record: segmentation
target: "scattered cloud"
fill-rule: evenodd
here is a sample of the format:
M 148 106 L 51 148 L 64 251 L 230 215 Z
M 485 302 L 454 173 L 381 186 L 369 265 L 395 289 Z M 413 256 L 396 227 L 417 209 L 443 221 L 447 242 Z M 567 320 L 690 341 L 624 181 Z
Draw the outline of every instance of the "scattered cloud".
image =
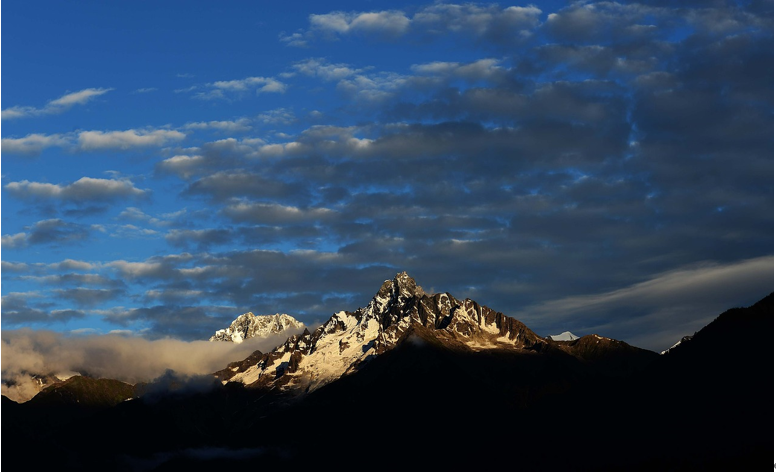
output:
M 386 40 L 394 40 L 411 34 L 421 37 L 431 38 L 442 36 L 454 36 L 499 44 L 512 44 L 527 37 L 541 24 L 540 20 L 541 10 L 533 5 L 525 7 L 511 6 L 504 9 L 497 5 L 459 4 L 436 3 L 422 8 L 413 15 L 399 10 L 387 10 L 371 12 L 347 12 L 337 11 L 324 14 L 314 14 L 309 16 L 309 30 L 288 35 L 281 35 L 279 40 L 290 46 L 305 47 L 318 36 L 329 40 L 350 35 L 357 35 Z

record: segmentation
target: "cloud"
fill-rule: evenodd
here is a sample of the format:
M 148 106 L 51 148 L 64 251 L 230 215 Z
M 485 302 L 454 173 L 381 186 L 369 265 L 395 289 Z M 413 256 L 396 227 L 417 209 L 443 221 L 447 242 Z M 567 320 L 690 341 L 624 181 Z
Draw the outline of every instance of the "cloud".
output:
M 208 196 L 214 200 L 221 201 L 237 197 L 267 198 L 277 200 L 307 201 L 311 193 L 301 185 L 293 182 L 289 183 L 278 179 L 273 179 L 241 169 L 234 169 L 227 171 L 222 171 L 201 178 L 189 185 L 183 193 L 190 195 L 203 195 Z
M 200 155 L 176 155 L 159 162 L 156 166 L 156 170 L 161 173 L 167 173 L 177 175 L 183 179 L 187 179 L 196 173 L 199 169 L 203 167 L 205 163 L 205 158 Z
M 160 146 L 166 145 L 170 143 L 183 140 L 186 136 L 184 133 L 174 130 L 155 129 L 141 130 L 130 129 L 123 131 L 86 131 L 78 133 L 77 142 L 78 149 L 85 151 L 95 151 L 113 149 L 126 150 L 139 147 Z
M 89 236 L 88 228 L 82 225 L 64 221 L 60 219 L 49 219 L 35 223 L 31 228 L 26 240 L 30 244 L 66 243 L 84 240 Z
M 309 30 L 305 32 L 298 32 L 288 36 L 281 35 L 280 40 L 290 46 L 305 46 L 316 37 L 331 39 L 349 35 L 359 35 L 381 39 L 394 40 L 412 34 L 423 37 L 451 36 L 486 41 L 498 44 L 513 44 L 530 35 L 532 31 L 540 25 L 539 17 L 541 10 L 533 5 L 525 7 L 511 6 L 503 9 L 497 5 L 457 4 L 438 3 L 421 9 L 413 15 L 397 10 L 388 10 L 373 12 L 347 12 L 337 11 L 324 14 L 314 14 L 309 17 Z
M 0 140 L 3 152 L 33 156 L 38 155 L 44 150 L 51 147 L 61 147 L 69 150 L 88 151 L 100 151 L 113 149 L 124 150 L 141 147 L 162 146 L 185 139 L 186 135 L 180 131 L 160 129 L 149 129 L 139 130 L 132 129 L 123 131 L 85 131 L 77 133 L 47 135 L 41 134 L 30 134 L 22 138 L 4 138 Z
M 16 106 L 3 110 L 1 115 L 3 120 L 10 119 L 22 118 L 61 113 L 76 105 L 83 105 L 94 99 L 114 89 L 111 88 L 89 88 L 79 91 L 66 94 L 61 97 L 50 101 L 42 108 Z
M 24 293 L 16 292 L 12 292 L 2 296 L 2 316 L 4 326 L 13 326 L 26 325 L 38 323 L 55 323 L 64 322 L 73 319 L 83 318 L 86 314 L 82 311 L 69 309 L 59 309 L 51 310 L 51 305 L 39 300 L 45 296 L 37 292 L 28 292 Z M 30 303 L 37 300 L 37 303 Z
M 79 307 L 94 307 L 115 299 L 125 293 L 124 289 L 117 288 L 111 289 L 94 289 L 79 287 L 77 288 L 60 289 L 55 291 L 56 296 L 72 302 Z
M 64 221 L 60 219 L 49 219 L 37 222 L 28 228 L 24 245 L 51 244 L 62 245 L 82 241 L 88 239 L 92 227 L 88 226 Z M 22 244 L 17 233 L 13 238 L 16 244 Z
M 603 293 L 568 297 L 525 308 L 515 315 L 526 323 L 584 332 L 596 331 L 613 334 L 639 346 L 659 351 L 666 349 L 685 335 L 690 335 L 701 328 L 722 312 L 739 304 L 744 307 L 753 304 L 773 290 L 774 256 L 766 256 L 729 263 L 710 263 L 672 270 L 627 287 Z
M 198 93 L 193 97 L 206 100 L 221 99 L 243 96 L 251 91 L 256 94 L 269 93 L 284 93 L 288 85 L 272 77 L 260 77 L 256 76 L 242 79 L 223 81 L 218 81 L 207 84 L 208 91 Z
M 59 146 L 67 146 L 70 142 L 66 136 L 58 134 L 51 135 L 37 134 L 30 134 L 22 138 L 4 138 L 0 139 L 0 146 L 3 152 L 16 154 L 29 155 L 39 155 L 44 149 Z
M 23 247 L 27 245 L 27 234 L 22 232 L 23 233 L 19 233 L 11 235 L 2 235 L 2 248 L 7 249 L 12 249 L 19 248 Z
M 184 128 L 194 130 L 202 130 L 211 129 L 223 132 L 229 132 L 231 133 L 249 131 L 251 128 L 251 120 L 246 118 L 241 118 L 241 119 L 230 121 L 220 121 L 198 122 L 189 123 L 184 126 Z
M 237 222 L 246 222 L 273 225 L 278 224 L 309 222 L 324 220 L 329 218 L 335 213 L 331 209 L 323 208 L 301 208 L 293 206 L 286 206 L 274 203 L 270 203 L 243 201 L 233 201 L 226 206 L 223 210 L 224 215 Z
M 186 248 L 193 247 L 203 251 L 213 245 L 220 245 L 227 244 L 233 241 L 234 237 L 233 230 L 226 228 L 212 228 L 210 229 L 192 230 L 176 229 L 169 231 L 165 236 L 166 241 L 172 245 L 179 248 Z
M 169 339 L 149 340 L 141 338 L 111 335 L 66 336 L 50 331 L 10 330 L 2 330 L 2 360 L 3 394 L 8 395 L 7 381 L 22 378 L 25 373 L 44 374 L 71 371 L 87 373 L 93 376 L 115 379 L 130 383 L 145 382 L 158 378 L 170 370 L 184 376 L 206 375 L 221 369 L 230 362 L 243 359 L 256 350 L 268 351 L 284 341 L 290 333 L 276 336 L 266 339 L 250 339 L 241 344 L 200 341 L 187 342 Z M 28 400 L 23 397 L 16 397 L 20 401 Z
M 292 110 L 287 108 L 280 108 L 271 110 L 261 113 L 256 116 L 257 120 L 265 124 L 280 125 L 289 125 L 295 122 L 296 118 Z
M 298 32 L 290 34 L 285 34 L 285 32 L 281 32 L 278 37 L 279 41 L 286 44 L 287 46 L 304 48 L 308 47 L 308 43 L 304 35 Z
M 410 20 L 403 12 L 395 11 L 386 11 L 363 13 L 356 13 L 334 12 L 320 15 L 312 14 L 309 18 L 311 29 L 320 31 L 325 34 L 338 34 L 361 33 L 388 38 L 394 38 L 403 35 L 407 30 L 410 24 Z
M 136 188 L 130 180 L 120 180 L 83 177 L 69 184 L 55 184 L 36 182 L 31 182 L 26 180 L 8 183 L 4 187 L 11 195 L 24 199 L 49 199 L 72 202 L 98 201 L 102 202 L 127 198 L 137 198 L 147 195 L 148 191 Z

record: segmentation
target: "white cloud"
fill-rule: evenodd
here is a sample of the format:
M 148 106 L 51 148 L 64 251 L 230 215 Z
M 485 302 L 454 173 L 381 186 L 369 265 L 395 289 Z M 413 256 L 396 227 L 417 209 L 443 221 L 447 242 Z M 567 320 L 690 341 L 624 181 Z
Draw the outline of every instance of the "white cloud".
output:
M 22 138 L 1 138 L 0 145 L 2 152 L 19 154 L 34 155 L 40 154 L 46 148 L 57 146 L 67 146 L 70 142 L 66 136 L 59 134 L 50 135 L 38 134 L 30 134 Z
M 298 62 L 292 66 L 296 71 L 311 77 L 318 77 L 328 81 L 337 81 L 353 75 L 363 71 L 363 69 L 354 69 L 346 64 L 334 64 L 328 63 L 324 58 L 311 58 Z
M 410 19 L 401 11 L 388 11 L 357 13 L 335 12 L 319 15 L 310 15 L 309 19 L 311 28 L 326 33 L 348 34 L 361 32 L 386 37 L 397 37 L 403 35 L 407 30 L 410 24 Z
M 192 122 L 185 125 L 184 128 L 197 130 L 212 129 L 227 132 L 241 132 L 251 130 L 251 120 L 247 118 L 241 118 L 237 120 L 227 121 Z
M 19 233 L 12 235 L 2 235 L 2 247 L 6 249 L 10 249 L 23 247 L 27 245 L 27 233 Z
M 266 124 L 277 124 L 288 125 L 294 122 L 296 118 L 292 110 L 285 108 L 277 108 L 279 109 L 270 110 L 259 114 L 255 117 L 260 121 Z
M 112 88 L 90 88 L 79 91 L 66 94 L 56 99 L 50 101 L 42 108 L 38 108 L 27 106 L 17 106 L 6 109 L 2 111 L 2 119 L 10 119 L 37 116 L 51 114 L 61 113 L 76 105 L 82 105 L 87 103 L 94 98 L 102 95 L 112 90 Z
M 157 169 L 162 172 L 171 173 L 177 175 L 183 179 L 187 179 L 197 172 L 205 163 L 205 158 L 200 155 L 195 155 L 191 156 L 187 155 L 176 155 L 157 164 Z
M 8 183 L 4 188 L 15 197 L 25 198 L 58 199 L 71 201 L 108 200 L 127 197 L 139 197 L 145 195 L 146 191 L 136 188 L 131 181 L 83 177 L 72 183 L 67 185 L 24 181 Z
M 280 40 L 290 46 L 305 45 L 317 35 L 331 39 L 340 36 L 358 34 L 393 39 L 412 33 L 428 36 L 458 35 L 501 43 L 508 43 L 527 36 L 540 24 L 541 10 L 533 5 L 525 7 L 510 6 L 502 9 L 499 5 L 455 4 L 437 3 L 422 9 L 411 17 L 407 13 L 396 10 L 372 12 L 347 12 L 337 11 L 324 14 L 314 14 L 309 16 L 310 31 L 295 33 L 289 36 L 281 35 Z
M 243 95 L 254 90 L 256 94 L 265 93 L 284 93 L 288 86 L 274 78 L 268 77 L 249 77 L 244 79 L 224 81 L 217 81 L 206 85 L 209 89 L 208 91 L 195 94 L 196 98 L 208 100 L 213 99 L 225 99 L 231 96 L 238 96 Z
M 131 129 L 123 131 L 85 131 L 78 134 L 78 145 L 79 149 L 89 151 L 109 149 L 118 149 L 125 150 L 137 147 L 162 146 L 175 141 L 179 141 L 185 138 L 185 134 L 180 131 L 159 129 L 155 130 L 139 130 Z
M 286 43 L 287 46 L 298 47 L 307 47 L 308 43 L 304 35 L 300 33 L 295 33 L 288 35 L 282 32 L 281 32 L 278 37 L 281 42 Z

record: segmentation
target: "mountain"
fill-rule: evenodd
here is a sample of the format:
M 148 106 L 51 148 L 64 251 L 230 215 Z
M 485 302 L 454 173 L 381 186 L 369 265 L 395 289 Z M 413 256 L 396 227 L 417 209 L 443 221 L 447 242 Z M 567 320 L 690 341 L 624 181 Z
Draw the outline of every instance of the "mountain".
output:
M 275 334 L 282 333 L 287 330 L 304 328 L 304 324 L 287 314 L 264 315 L 257 316 L 250 311 L 237 317 L 227 328 L 216 331 L 214 335 L 208 340 L 212 341 L 227 341 L 236 343 L 240 343 L 246 339 L 257 337 L 265 338 Z
M 71 376 L 67 380 L 55 383 L 45 388 L 28 402 L 30 405 L 43 406 L 69 406 L 80 404 L 84 407 L 93 407 L 97 408 L 110 407 L 135 397 L 135 386 L 112 379 L 97 379 L 81 376 Z
M 664 355 L 668 353 L 672 350 L 676 348 L 683 343 L 688 341 L 692 339 L 693 335 L 687 335 L 689 336 L 685 336 L 669 348 L 660 352 L 661 355 Z
M 11 399 L 17 402 L 26 402 L 47 387 L 66 380 L 73 376 L 80 374 L 72 371 L 65 371 L 61 372 L 44 374 L 21 371 L 21 372 L 8 375 L 2 379 L 3 393 Z
M 280 348 L 230 364 L 216 375 L 223 380 L 254 373 L 255 382 L 210 383 L 207 389 L 174 389 L 96 409 L 81 408 L 91 389 L 69 391 L 77 395 L 66 404 L 31 402 L 18 404 L 3 397 L 2 447 L 4 471 L 317 471 L 761 471 L 773 457 L 773 341 L 761 335 L 773 332 L 773 295 L 750 307 L 727 311 L 689 340 L 663 356 L 596 334 L 569 341 L 542 340 L 516 320 L 482 306 L 444 294 L 428 295 L 402 272 L 384 284 L 365 308 L 336 314 L 319 329 L 291 337 Z
M 252 362 L 235 363 L 215 374 L 223 383 L 236 382 L 251 387 L 277 389 L 282 392 L 295 393 L 311 392 L 345 375 L 356 372 L 368 363 L 404 343 L 427 343 L 466 353 L 494 350 L 524 354 L 553 353 L 556 357 L 566 353 L 583 361 L 603 361 L 611 351 L 611 358 L 617 358 L 625 368 L 634 359 L 648 359 L 657 354 L 606 338 L 591 335 L 568 343 L 541 338 L 521 322 L 469 299 L 460 300 L 449 293 L 426 294 L 405 271 L 384 282 L 369 304 L 353 312 L 343 311 L 337 313 L 312 333 L 307 329 L 301 334 L 293 336 L 275 350 L 261 355 L 251 355 Z
M 556 335 L 551 335 L 547 338 L 549 338 L 554 341 L 572 341 L 581 338 L 568 331 L 565 331 L 560 334 Z

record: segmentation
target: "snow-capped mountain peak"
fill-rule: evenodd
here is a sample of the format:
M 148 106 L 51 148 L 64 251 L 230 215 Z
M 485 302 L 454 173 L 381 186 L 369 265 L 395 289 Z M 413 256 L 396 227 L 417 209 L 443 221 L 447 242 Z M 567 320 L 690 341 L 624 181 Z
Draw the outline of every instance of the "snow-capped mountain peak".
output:
M 262 386 L 295 391 L 311 391 L 358 369 L 373 358 L 397 346 L 412 333 L 433 338 L 454 349 L 465 350 L 500 349 L 523 350 L 547 343 L 520 322 L 467 299 L 460 301 L 448 293 L 427 295 L 405 271 L 386 281 L 367 305 L 353 312 L 339 311 L 312 333 L 308 332 L 291 337 L 281 346 L 262 356 L 261 360 L 246 369 L 222 370 L 218 375 L 224 383 L 231 381 L 258 387 Z
M 213 341 L 228 341 L 236 343 L 240 343 L 246 339 L 257 337 L 266 337 L 283 332 L 290 329 L 300 329 L 306 326 L 290 315 L 285 314 L 263 315 L 258 316 L 249 312 L 239 316 L 232 322 L 228 328 L 219 330 L 208 340 Z
M 550 335 L 549 338 L 550 338 L 554 341 L 572 341 L 580 338 L 569 331 L 565 331 L 560 334 L 556 335 Z

